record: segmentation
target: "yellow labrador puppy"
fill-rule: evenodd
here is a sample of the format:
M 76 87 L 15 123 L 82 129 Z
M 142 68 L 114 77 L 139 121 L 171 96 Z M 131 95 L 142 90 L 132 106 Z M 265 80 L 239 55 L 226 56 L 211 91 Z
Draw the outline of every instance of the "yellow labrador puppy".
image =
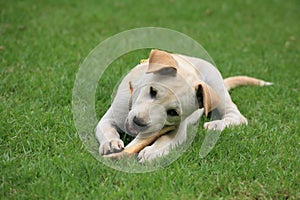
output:
M 115 97 L 111 106 L 96 127 L 96 136 L 100 144 L 99 149 L 100 154 L 104 155 L 121 151 L 124 147 L 124 142 L 120 139 L 119 132 L 125 132 L 133 136 L 147 137 L 167 126 L 176 126 L 175 130 L 158 138 L 152 145 L 146 147 L 138 153 L 138 158 L 141 162 L 150 161 L 155 158 L 168 154 L 172 148 L 183 143 L 186 139 L 186 128 L 188 124 L 197 122 L 203 113 L 206 115 L 215 110 L 218 114 L 219 118 L 204 124 L 205 129 L 222 130 L 226 127 L 236 125 L 247 124 L 247 120 L 240 112 L 237 107 L 232 101 L 228 91 L 230 89 L 240 85 L 271 85 L 271 83 L 253 78 L 242 76 L 229 78 L 224 80 L 218 70 L 210 63 L 202 59 L 176 54 L 171 54 L 164 51 L 156 50 L 152 50 L 150 54 L 149 59 L 141 63 L 131 70 L 124 78 L 120 84 Z

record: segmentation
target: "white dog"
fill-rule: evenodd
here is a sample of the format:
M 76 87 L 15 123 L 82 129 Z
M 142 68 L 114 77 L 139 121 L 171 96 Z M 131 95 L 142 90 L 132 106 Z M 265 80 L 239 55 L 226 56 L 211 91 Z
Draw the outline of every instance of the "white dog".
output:
M 223 80 L 218 70 L 210 63 L 202 59 L 175 54 L 171 54 L 164 51 L 156 50 L 152 50 L 150 54 L 149 59 L 141 63 L 131 70 L 125 77 L 120 84 L 113 102 L 111 106 L 96 127 L 96 136 L 100 144 L 99 150 L 100 154 L 104 155 L 121 151 L 124 147 L 124 142 L 120 139 L 119 132 L 125 132 L 133 136 L 147 137 L 167 126 L 176 126 L 175 130 L 158 138 L 152 145 L 148 146 L 138 153 L 139 162 L 150 161 L 155 158 L 168 154 L 171 149 L 185 141 L 186 137 L 186 128 L 187 124 L 196 122 L 204 111 L 207 116 L 211 111 L 216 110 L 219 115 L 219 119 L 205 123 L 203 128 L 223 131 L 225 127 L 234 125 L 247 124 L 247 120 L 240 112 L 235 104 L 231 100 L 228 90 L 239 85 L 270 85 L 271 83 L 256 79 L 244 76 L 234 77 Z

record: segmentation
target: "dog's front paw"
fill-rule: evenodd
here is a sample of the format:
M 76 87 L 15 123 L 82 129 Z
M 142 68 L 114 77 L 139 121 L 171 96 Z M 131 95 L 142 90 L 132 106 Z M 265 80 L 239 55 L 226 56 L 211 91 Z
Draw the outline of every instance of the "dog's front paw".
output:
M 124 144 L 122 140 L 118 139 L 111 139 L 111 140 L 101 143 L 99 149 L 99 153 L 102 155 L 104 155 L 112 153 L 116 153 L 122 151 L 124 148 Z
M 166 149 L 162 150 L 155 148 L 152 146 L 148 146 L 146 147 L 142 150 L 139 152 L 138 157 L 139 162 L 142 163 L 149 162 L 150 164 L 153 159 L 154 161 L 154 159 L 162 156 L 168 154 L 168 150 Z
M 226 126 L 226 124 L 224 120 L 217 120 L 213 121 L 204 123 L 204 128 L 209 130 L 213 130 L 220 131 L 224 130 Z

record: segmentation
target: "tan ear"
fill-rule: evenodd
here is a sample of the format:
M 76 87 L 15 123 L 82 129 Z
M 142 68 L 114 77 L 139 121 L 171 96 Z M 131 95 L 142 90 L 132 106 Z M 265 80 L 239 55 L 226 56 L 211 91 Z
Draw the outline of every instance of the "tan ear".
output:
M 220 97 L 219 96 L 214 89 L 210 87 L 210 86 L 203 82 L 198 82 L 196 85 L 196 94 L 198 101 L 199 107 L 204 107 L 204 111 L 206 116 L 208 115 L 208 113 L 217 107 L 221 101 Z
M 150 73 L 157 72 L 165 68 L 167 68 L 175 70 L 176 73 L 177 69 L 177 63 L 175 59 L 168 53 L 164 51 L 158 50 L 155 49 L 150 52 L 149 59 L 149 65 L 146 73 Z

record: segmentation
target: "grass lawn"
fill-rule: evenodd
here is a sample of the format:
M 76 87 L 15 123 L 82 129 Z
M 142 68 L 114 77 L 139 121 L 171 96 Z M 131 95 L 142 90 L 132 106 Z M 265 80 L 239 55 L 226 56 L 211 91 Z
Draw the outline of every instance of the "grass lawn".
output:
M 234 1 L 178 1 L 174 0 L 164 1 L 151 0 L 147 1 L 78 1 L 37 1 L 32 0 L 22 1 L 0 1 L 0 150 L 1 162 L 0 199 L 246 199 L 300 199 L 300 106 L 300 25 L 300 4 L 298 0 Z M 232 97 L 249 121 L 249 125 L 224 130 L 217 144 L 207 157 L 200 159 L 198 153 L 205 134 L 200 128 L 190 148 L 177 160 L 165 168 L 149 173 L 133 174 L 114 170 L 98 161 L 86 150 L 75 129 L 72 112 L 72 88 L 79 65 L 93 48 L 106 38 L 125 30 L 147 26 L 155 26 L 169 28 L 186 34 L 202 44 L 214 60 L 224 77 L 243 74 L 260 78 L 276 83 L 271 87 L 265 88 L 249 87 L 239 88 L 231 92 Z M 145 54 L 145 50 L 117 60 L 114 64 L 127 69 L 134 66 Z M 103 114 L 101 101 L 109 102 L 113 87 L 107 86 L 107 90 L 98 89 L 96 110 L 99 119 Z M 123 72 L 121 68 L 111 78 L 112 83 L 116 83 Z

